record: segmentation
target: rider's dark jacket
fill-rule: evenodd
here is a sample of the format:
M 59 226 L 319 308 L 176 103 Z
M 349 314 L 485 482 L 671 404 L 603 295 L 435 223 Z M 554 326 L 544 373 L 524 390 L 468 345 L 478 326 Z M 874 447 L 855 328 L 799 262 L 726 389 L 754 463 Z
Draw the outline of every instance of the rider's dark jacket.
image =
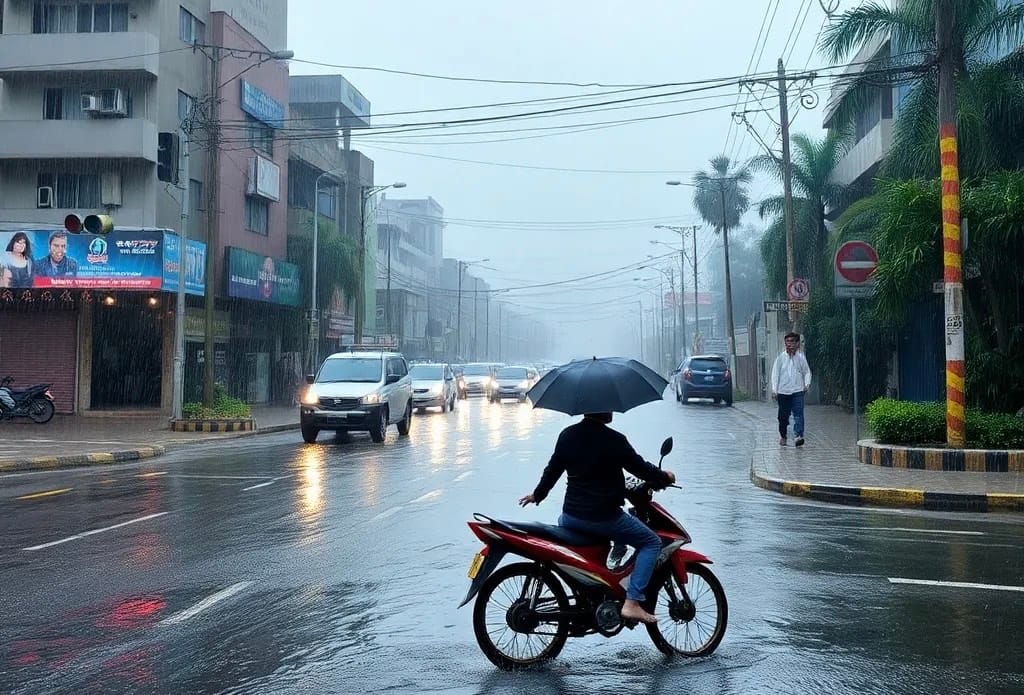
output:
M 668 485 L 670 481 L 666 473 L 644 460 L 631 446 L 624 435 L 593 418 L 585 418 L 580 422 L 569 426 L 560 434 L 553 453 L 533 494 L 537 504 L 546 497 L 563 472 L 567 472 L 567 486 L 563 507 L 564 513 L 581 519 L 599 521 L 614 519 L 622 512 L 625 490 L 624 470 L 659 487 Z

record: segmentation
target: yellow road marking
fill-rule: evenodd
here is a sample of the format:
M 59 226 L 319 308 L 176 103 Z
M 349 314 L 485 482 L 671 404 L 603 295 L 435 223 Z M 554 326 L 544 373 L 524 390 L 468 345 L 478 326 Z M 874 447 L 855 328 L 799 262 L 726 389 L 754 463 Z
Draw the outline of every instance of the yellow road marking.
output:
M 23 495 L 16 498 L 20 500 L 28 500 L 53 496 L 69 492 L 73 490 L 73 488 L 66 488 L 62 489 L 57 489 Z
M 140 474 L 135 477 L 144 478 L 162 476 L 167 474 L 167 472 L 148 472 L 150 473 Z

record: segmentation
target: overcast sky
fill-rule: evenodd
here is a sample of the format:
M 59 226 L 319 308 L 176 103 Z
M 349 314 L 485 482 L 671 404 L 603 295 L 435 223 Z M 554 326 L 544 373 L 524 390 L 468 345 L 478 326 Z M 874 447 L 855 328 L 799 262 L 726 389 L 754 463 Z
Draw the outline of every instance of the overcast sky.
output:
M 688 82 L 746 74 L 753 59 L 753 71 L 774 71 L 780 55 L 793 70 L 830 64 L 813 50 L 825 16 L 818 0 L 528 0 L 482 3 L 477 0 L 384 3 L 289 0 L 289 45 L 298 60 L 291 65 L 292 74 L 340 72 L 371 101 L 374 126 L 510 114 L 588 102 L 562 101 L 440 113 L 393 113 L 587 94 L 621 88 L 494 84 L 424 78 L 373 71 L 310 65 L 305 60 L 341 66 L 369 66 L 447 76 L 507 80 L 643 85 Z M 352 143 L 376 162 L 376 182 L 406 181 L 402 197 L 433 197 L 446 209 L 445 255 L 470 260 L 488 258 L 487 267 L 476 270 L 496 288 L 555 281 L 611 270 L 669 250 L 650 245 L 650 239 L 673 240 L 672 233 L 653 229 L 653 225 L 697 223 L 689 188 L 665 186 L 666 179 L 688 179 L 712 157 L 726 150 L 742 160 L 760 152 L 753 139 L 730 124 L 739 89 L 732 87 L 633 102 L 618 110 L 583 110 L 573 114 L 388 136 L 363 132 Z M 607 280 L 560 289 L 509 294 L 506 300 L 528 307 L 550 307 L 574 338 L 564 350 L 623 352 L 633 343 L 620 337 L 635 325 L 637 289 L 631 278 L 642 271 Z M 699 110 L 705 111 L 576 132 L 522 129 L 615 121 Z M 825 92 L 819 108 L 796 113 L 793 131 L 820 135 Z M 693 89 L 690 85 L 613 94 L 599 101 Z M 764 114 L 749 115 L 770 144 L 778 132 Z M 772 183 L 761 179 L 750 190 L 754 200 L 774 192 Z M 657 173 L 597 173 L 553 171 L 528 167 Z M 756 43 L 767 11 L 771 23 L 766 42 Z M 714 243 L 710 231 L 704 231 L 706 244 Z M 774 91 L 765 105 L 775 107 Z M 646 106 L 642 103 L 687 100 Z

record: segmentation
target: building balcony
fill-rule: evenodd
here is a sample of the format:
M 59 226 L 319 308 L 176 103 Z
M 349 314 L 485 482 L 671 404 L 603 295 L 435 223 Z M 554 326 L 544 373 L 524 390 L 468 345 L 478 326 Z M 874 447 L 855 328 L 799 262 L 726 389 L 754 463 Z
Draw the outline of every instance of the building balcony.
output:
M 837 165 L 833 175 L 835 181 L 843 185 L 849 185 L 856 181 L 866 173 L 873 170 L 882 160 L 889 150 L 892 144 L 892 133 L 893 123 L 892 119 L 883 119 L 860 140 L 851 147 Z
M 157 152 L 157 125 L 145 119 L 106 118 L 77 120 L 0 121 L 4 137 L 0 138 L 0 159 L 89 159 L 93 158 L 116 159 L 141 159 L 155 163 Z
M 143 73 L 158 77 L 160 42 L 155 35 L 142 32 L 119 32 L 100 34 L 0 34 L 0 78 L 7 79 L 28 73 L 50 73 L 114 72 Z

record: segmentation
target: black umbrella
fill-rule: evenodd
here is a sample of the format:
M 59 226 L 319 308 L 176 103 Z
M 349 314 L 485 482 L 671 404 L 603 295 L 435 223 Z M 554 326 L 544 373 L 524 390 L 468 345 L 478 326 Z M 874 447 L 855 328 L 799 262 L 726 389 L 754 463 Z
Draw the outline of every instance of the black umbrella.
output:
M 624 412 L 649 402 L 661 400 L 668 382 L 654 371 L 636 360 L 621 358 L 595 358 L 588 360 L 574 361 L 556 368 L 547 373 L 527 394 L 536 408 L 550 409 L 572 415 L 603 412 Z

